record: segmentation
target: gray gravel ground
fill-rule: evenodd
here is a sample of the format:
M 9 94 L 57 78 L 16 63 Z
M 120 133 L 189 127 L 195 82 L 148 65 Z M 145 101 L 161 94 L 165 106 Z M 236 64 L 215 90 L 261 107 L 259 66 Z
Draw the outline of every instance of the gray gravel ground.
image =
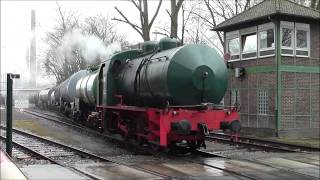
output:
M 27 121 L 32 124 L 33 123 L 37 124 L 38 128 L 31 128 L 27 126 L 23 128 L 23 124 L 18 126 L 21 127 L 25 130 L 41 136 L 46 136 L 50 139 L 52 139 L 63 142 L 63 143 L 77 147 L 82 148 L 95 153 L 106 156 L 114 156 L 126 154 L 131 154 L 133 153 L 123 148 L 118 147 L 116 144 L 87 134 L 59 124 L 29 115 L 25 113 L 17 111 L 14 111 L 14 121 Z

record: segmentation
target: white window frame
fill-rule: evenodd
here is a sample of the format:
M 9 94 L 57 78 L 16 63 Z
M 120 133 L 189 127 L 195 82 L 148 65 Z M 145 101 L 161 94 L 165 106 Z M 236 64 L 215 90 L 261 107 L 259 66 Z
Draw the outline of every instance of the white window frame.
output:
M 228 54 L 229 52 L 231 57 L 233 55 L 238 55 L 239 57 L 239 59 L 232 59 L 228 60 L 228 62 L 239 61 L 241 58 L 241 40 L 239 34 L 239 30 L 235 31 L 227 32 L 226 34 L 226 38 L 225 49 Z M 236 39 L 234 38 L 239 38 L 239 53 L 237 54 L 232 54 L 231 56 L 231 53 L 229 51 L 229 40 Z
M 294 33 L 295 43 L 294 42 L 295 49 L 294 51 L 296 56 L 299 57 L 309 57 L 310 55 L 310 26 L 309 24 L 299 23 L 295 23 L 295 29 Z M 302 30 L 307 32 L 307 48 L 298 48 L 296 43 L 297 41 L 297 32 L 298 30 Z M 303 55 L 296 55 L 296 52 L 297 50 L 302 51 L 307 51 L 308 53 L 308 55 L 307 56 Z
M 280 37 L 281 51 L 281 55 L 284 56 L 294 56 L 295 54 L 295 33 L 294 22 L 282 21 L 280 23 Z M 287 28 L 292 29 L 293 34 L 291 36 L 292 41 L 291 46 L 292 47 L 287 47 L 282 45 L 282 36 L 283 32 L 282 30 L 283 28 Z M 282 49 L 291 50 L 292 50 L 293 53 L 291 54 L 283 54 Z
M 261 56 L 260 53 L 261 52 L 271 50 L 275 50 L 275 42 L 276 38 L 275 31 L 275 27 L 274 23 L 270 22 L 270 23 L 263 24 L 258 26 L 258 32 L 257 36 L 258 42 L 258 49 L 257 54 L 258 52 L 257 56 L 260 57 L 270 57 L 275 56 L 275 51 L 273 54 Z M 274 35 L 274 47 L 260 48 L 260 34 L 262 31 L 266 31 L 270 29 L 273 29 Z
M 252 26 L 254 27 L 251 27 L 243 29 L 240 30 L 240 59 L 243 60 L 257 59 L 258 55 L 258 49 L 254 50 L 256 51 L 252 51 L 244 53 L 243 53 L 242 36 L 250 34 L 256 33 L 257 39 L 256 37 L 257 49 L 258 47 L 258 37 L 257 28 L 259 27 L 255 26 Z M 252 53 L 255 52 L 256 52 L 256 56 L 252 57 L 244 58 L 241 56 L 244 54 Z

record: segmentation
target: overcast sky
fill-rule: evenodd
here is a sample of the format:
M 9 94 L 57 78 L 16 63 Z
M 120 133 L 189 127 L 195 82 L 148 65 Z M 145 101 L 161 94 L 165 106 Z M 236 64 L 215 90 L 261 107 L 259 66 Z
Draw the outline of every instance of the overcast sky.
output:
M 46 32 L 51 30 L 57 17 L 56 7 L 56 1 L 5 1 L 1 0 L 1 72 L 2 74 L 6 72 L 20 73 L 26 71 L 26 67 L 24 63 L 26 62 L 26 52 L 30 42 L 31 32 L 30 28 L 31 20 L 31 11 L 33 8 L 36 12 L 36 28 L 37 50 L 38 58 L 45 43 L 43 40 Z M 99 14 L 111 17 L 119 16 L 116 12 L 114 8 L 116 6 L 134 22 L 139 23 L 139 19 L 138 12 L 130 2 L 126 1 L 58 1 L 64 10 L 70 10 L 75 12 L 83 18 Z M 134 31 L 130 26 L 122 23 L 118 23 L 119 31 L 120 34 L 125 34 L 129 43 L 134 43 L 141 42 L 142 40 L 139 34 Z M 165 20 L 169 16 L 165 13 L 164 9 L 169 7 L 169 1 L 164 1 L 162 5 L 161 10 L 155 24 Z M 151 17 L 158 2 L 156 1 L 150 1 L 149 5 L 151 9 L 149 11 Z M 154 34 L 151 33 L 151 39 L 155 39 Z
M 37 61 L 40 61 L 39 57 L 42 51 L 41 50 L 45 47 L 45 43 L 43 40 L 45 36 L 45 32 L 51 31 L 57 18 L 56 5 L 56 1 L 15 1 L 1 0 L 1 74 L 8 72 L 24 74 L 27 68 L 25 64 L 26 60 L 26 52 L 30 44 L 31 32 L 31 11 L 33 8 L 36 12 L 36 31 L 37 53 Z M 114 1 L 109 0 L 107 1 L 58 1 L 63 10 L 76 12 L 80 17 L 82 19 L 89 16 L 101 15 L 120 18 L 114 7 L 116 6 L 133 22 L 140 24 L 139 20 L 140 20 L 138 12 L 131 2 L 127 1 L 114 0 Z M 120 34 L 124 34 L 127 38 L 126 39 L 129 43 L 133 44 L 143 41 L 139 34 L 128 25 L 119 22 L 117 27 Z M 170 27 L 170 18 L 164 9 L 170 9 L 170 0 L 164 0 L 160 9 L 158 17 L 154 23 L 153 27 L 160 26 L 165 23 Z M 158 4 L 158 0 L 149 0 L 149 14 L 150 20 Z M 150 34 L 152 40 L 159 40 L 161 36 L 156 37 L 152 30 Z M 24 75 L 25 81 L 29 79 L 28 75 Z

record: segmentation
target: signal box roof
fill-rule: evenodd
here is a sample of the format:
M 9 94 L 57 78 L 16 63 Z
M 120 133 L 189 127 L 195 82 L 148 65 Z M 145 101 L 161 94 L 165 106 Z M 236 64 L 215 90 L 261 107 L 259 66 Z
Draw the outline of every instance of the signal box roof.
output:
M 264 1 L 235 16 L 219 24 L 211 30 L 218 31 L 228 31 L 228 29 L 232 29 L 240 25 L 248 23 L 256 22 L 262 19 L 268 18 L 268 17 L 276 15 L 281 15 L 293 17 L 304 18 L 311 20 L 318 21 L 320 20 L 320 12 L 316 10 L 309 8 L 287 0 L 264 0 Z

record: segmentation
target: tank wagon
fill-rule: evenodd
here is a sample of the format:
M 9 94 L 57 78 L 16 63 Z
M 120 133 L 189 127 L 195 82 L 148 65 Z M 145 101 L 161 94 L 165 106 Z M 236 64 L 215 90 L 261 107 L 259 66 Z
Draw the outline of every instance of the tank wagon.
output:
M 97 128 L 103 132 L 119 134 L 128 139 L 134 139 L 142 143 L 147 142 L 163 148 L 167 148 L 181 143 L 193 148 L 205 147 L 205 136 L 211 131 L 221 129 L 229 129 L 234 136 L 240 131 L 240 119 L 236 107 L 228 107 L 218 106 L 227 88 L 227 68 L 221 56 L 213 49 L 205 45 L 199 44 L 187 45 L 178 47 L 176 39 L 164 38 L 158 42 L 145 42 L 142 46 L 142 50 L 128 50 L 115 54 L 108 60 L 100 64 L 99 69 L 92 71 L 79 71 L 64 82 L 57 86 L 51 95 L 62 112 L 71 115 L 75 120 Z
M 73 111 L 75 104 L 74 105 L 74 100 L 76 97 L 76 86 L 78 81 L 84 76 L 89 73 L 87 70 L 80 70 L 69 78 L 64 81 L 59 87 L 56 91 L 59 91 L 58 96 L 59 101 L 59 105 L 60 111 L 67 115 L 71 114 Z
M 49 105 L 49 94 L 50 90 L 49 88 L 47 89 L 41 90 L 39 93 L 38 98 L 39 98 L 38 102 L 38 106 L 44 109 L 47 109 Z

